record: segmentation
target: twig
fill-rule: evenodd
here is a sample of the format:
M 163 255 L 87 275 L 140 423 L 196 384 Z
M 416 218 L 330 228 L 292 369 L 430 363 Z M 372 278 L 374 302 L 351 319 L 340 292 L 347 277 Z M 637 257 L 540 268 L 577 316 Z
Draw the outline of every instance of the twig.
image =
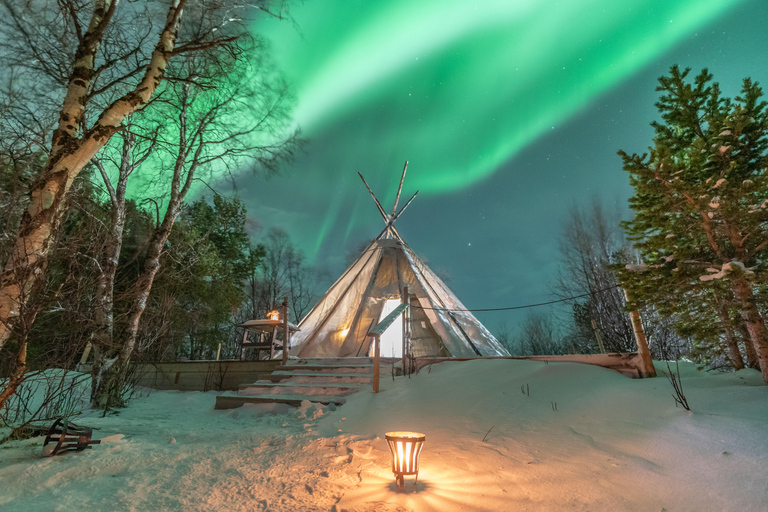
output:
M 491 427 L 485 435 L 483 439 L 482 438 L 482 442 L 485 442 L 488 435 L 495 426 L 495 425 Z
M 683 391 L 681 377 L 680 377 L 678 361 L 676 359 L 676 372 L 672 372 L 672 371 L 667 360 L 666 364 L 669 372 L 668 374 L 662 370 L 662 372 L 668 379 L 672 385 L 674 390 L 673 398 L 674 398 L 676 407 L 680 405 L 686 410 L 690 412 L 690 409 Z

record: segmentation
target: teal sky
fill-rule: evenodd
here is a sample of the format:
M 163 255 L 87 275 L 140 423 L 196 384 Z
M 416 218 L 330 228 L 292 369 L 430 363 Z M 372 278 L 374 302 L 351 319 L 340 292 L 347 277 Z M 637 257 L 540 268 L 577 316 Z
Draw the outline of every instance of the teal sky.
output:
M 404 160 L 411 161 L 403 194 L 422 191 L 397 226 L 411 246 L 440 270 L 451 275 L 451 287 L 468 307 L 497 307 L 544 301 L 556 264 L 556 243 L 561 221 L 570 206 L 595 196 L 622 208 L 630 192 L 616 150 L 640 151 L 650 143 L 650 121 L 655 118 L 655 79 L 673 64 L 699 69 L 707 65 L 730 94 L 746 75 L 764 83 L 768 77 L 767 38 L 763 25 L 768 18 L 768 2 L 757 0 L 526 0 L 475 1 L 431 0 L 408 1 L 308 0 L 292 9 L 293 24 L 272 19 L 259 22 L 253 29 L 270 41 L 275 59 L 297 94 L 295 120 L 310 140 L 303 154 L 278 177 L 265 181 L 243 173 L 237 184 L 240 196 L 247 201 L 250 213 L 265 227 L 282 226 L 317 264 L 336 276 L 343 270 L 348 249 L 378 234 L 382 222 L 356 173 L 361 171 L 385 205 L 391 205 Z M 502 317 L 482 318 L 492 330 Z

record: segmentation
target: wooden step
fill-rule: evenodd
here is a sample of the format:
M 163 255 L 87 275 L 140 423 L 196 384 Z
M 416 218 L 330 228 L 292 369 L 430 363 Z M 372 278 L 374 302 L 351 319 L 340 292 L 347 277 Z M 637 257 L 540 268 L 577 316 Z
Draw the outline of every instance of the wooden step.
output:
M 342 383 L 334 382 L 330 383 L 314 382 L 278 382 L 276 383 L 265 383 L 261 384 L 257 383 L 249 384 L 240 384 L 239 389 L 241 391 L 253 388 L 261 388 L 265 387 L 269 388 L 274 387 L 309 387 L 326 388 L 349 389 L 354 389 L 359 390 L 362 383 Z
M 363 386 L 372 382 L 373 377 L 370 375 L 351 375 L 327 374 L 322 378 L 312 375 L 292 375 L 290 379 L 282 381 L 280 382 L 311 383 L 315 385 L 332 384 L 359 384 Z
M 242 395 L 236 396 L 217 396 L 215 409 L 228 409 L 240 407 L 246 403 L 283 403 L 298 406 L 305 400 L 318 403 L 340 405 L 345 402 L 344 396 L 349 395 L 370 384 L 373 378 L 373 363 L 371 358 L 364 357 L 360 358 L 328 358 L 294 359 L 284 366 L 278 366 L 271 374 L 259 376 L 258 381 L 251 384 L 240 384 L 239 389 Z M 312 390 L 333 394 L 307 394 Z
M 347 377 L 352 378 L 372 378 L 372 373 L 356 373 L 348 372 L 344 373 L 306 372 L 296 370 L 291 372 L 283 372 L 277 373 L 277 376 L 287 378 L 291 377 L 332 378 L 343 378 Z
M 276 374 L 278 375 L 270 374 L 258 374 L 256 381 L 268 380 L 274 382 L 279 382 L 291 376 L 290 374 Z M 250 384 L 240 384 L 240 386 L 245 385 L 252 385 Z
M 361 387 L 344 385 L 342 386 L 335 386 L 319 385 L 311 383 L 300 383 L 295 385 L 278 385 L 253 386 L 239 391 L 238 394 L 242 396 L 281 395 L 331 396 L 344 396 L 352 394 L 360 390 Z
M 288 365 L 324 365 L 333 364 L 348 365 L 369 364 L 373 364 L 373 359 L 368 357 L 350 357 L 348 358 L 315 358 L 295 359 L 291 359 L 288 361 Z
M 305 399 L 316 403 L 340 405 L 346 401 L 344 397 L 329 395 L 314 395 L 310 396 L 292 395 L 256 395 L 254 396 L 217 396 L 214 409 L 220 410 L 237 408 L 247 403 L 285 403 L 291 405 L 300 406 Z
M 373 372 L 373 364 L 354 365 L 344 364 L 312 365 L 293 365 L 279 366 L 274 370 L 275 372 L 298 371 L 324 371 L 328 370 L 337 371 L 349 370 L 350 372 L 361 371 Z
M 357 392 L 358 388 L 320 388 L 316 387 L 296 388 L 286 387 L 280 388 L 277 387 L 268 389 L 264 388 L 254 389 L 248 389 L 240 391 L 238 396 L 283 396 L 290 395 L 310 397 L 343 396 L 348 396 Z M 312 397 L 307 399 L 313 400 Z

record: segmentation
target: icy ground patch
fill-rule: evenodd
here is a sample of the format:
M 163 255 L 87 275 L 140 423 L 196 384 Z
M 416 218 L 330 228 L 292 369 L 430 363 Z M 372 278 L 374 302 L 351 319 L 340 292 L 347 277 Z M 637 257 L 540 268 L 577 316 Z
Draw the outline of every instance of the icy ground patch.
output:
M 377 395 L 363 389 L 337 410 L 306 404 L 302 409 L 266 412 L 257 405 L 229 411 L 213 411 L 214 393 L 156 392 L 135 401 L 118 415 L 104 418 L 90 416 L 78 419 L 81 424 L 98 428 L 93 438 L 107 438 L 103 444 L 85 452 L 46 459 L 40 458 L 41 438 L 0 446 L 0 511 L 138 510 L 401 511 L 525 510 L 654 511 L 763 511 L 768 500 L 768 389 L 754 370 L 727 374 L 698 371 L 691 365 L 681 365 L 683 383 L 693 414 L 675 407 L 666 379 L 631 380 L 607 369 L 569 363 L 551 364 L 530 361 L 488 360 L 439 364 L 409 379 L 382 377 L 382 392 Z M 417 490 L 408 478 L 405 493 L 396 492 L 383 433 L 406 428 L 427 434 Z

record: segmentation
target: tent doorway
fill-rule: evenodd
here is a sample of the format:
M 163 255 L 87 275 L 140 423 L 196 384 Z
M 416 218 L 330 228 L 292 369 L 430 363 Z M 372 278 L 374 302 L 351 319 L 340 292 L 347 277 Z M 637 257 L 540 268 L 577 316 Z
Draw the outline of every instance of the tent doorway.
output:
M 381 357 L 390 358 L 402 358 L 403 338 L 403 319 L 401 314 L 394 321 L 380 337 L 380 353 Z M 382 311 L 379 322 L 397 308 L 401 303 L 401 299 L 387 299 Z

